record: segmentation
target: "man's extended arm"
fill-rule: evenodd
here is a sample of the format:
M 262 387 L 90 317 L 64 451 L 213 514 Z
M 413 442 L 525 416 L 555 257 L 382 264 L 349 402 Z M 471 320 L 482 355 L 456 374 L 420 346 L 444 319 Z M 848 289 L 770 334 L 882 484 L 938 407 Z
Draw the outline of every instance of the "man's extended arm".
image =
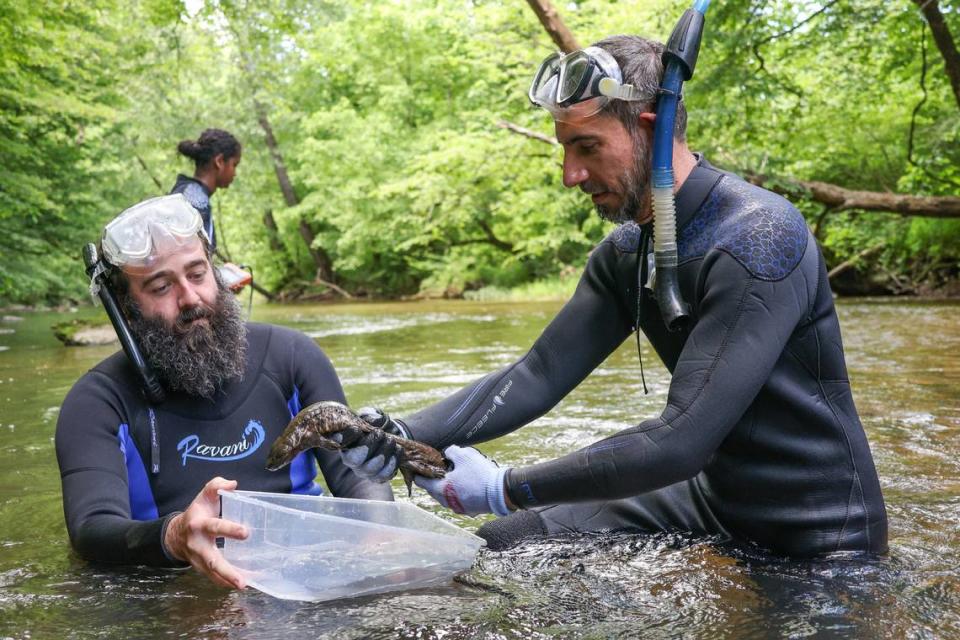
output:
M 656 489 L 691 477 L 699 472 L 756 396 L 775 365 L 794 329 L 809 311 L 811 282 L 816 282 L 816 249 L 809 247 L 801 264 L 781 280 L 774 281 L 756 277 L 724 251 L 713 251 L 703 268 L 708 270 L 698 310 L 699 319 L 686 343 L 673 373 L 667 406 L 661 415 L 559 459 L 512 470 L 507 476 L 508 494 L 521 508 L 567 502 L 620 498 Z
M 414 438 L 440 448 L 455 444 L 472 444 L 496 438 L 529 423 L 553 407 L 622 343 L 632 329 L 632 311 L 623 307 L 614 288 L 626 285 L 623 278 L 617 279 L 617 269 L 625 259 L 633 270 L 636 259 L 634 255 L 621 256 L 612 242 L 604 242 L 593 252 L 574 295 L 544 331 L 527 354 L 514 364 L 490 374 L 443 400 L 406 418 L 405 422 Z

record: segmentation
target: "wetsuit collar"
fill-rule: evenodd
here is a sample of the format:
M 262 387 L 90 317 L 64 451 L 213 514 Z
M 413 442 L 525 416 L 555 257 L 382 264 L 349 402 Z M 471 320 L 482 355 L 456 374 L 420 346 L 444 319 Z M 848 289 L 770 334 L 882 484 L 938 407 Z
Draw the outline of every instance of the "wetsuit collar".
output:
M 678 230 L 682 229 L 698 210 L 706 199 L 710 192 L 723 174 L 712 166 L 701 154 L 695 153 L 697 164 L 691 172 L 675 196 L 676 218 L 676 226 Z
M 210 197 L 211 195 L 210 189 L 201 181 L 193 177 L 182 174 L 178 174 L 176 180 L 174 189 L 175 188 L 184 183 L 189 183 L 191 182 L 199 185 L 207 196 Z

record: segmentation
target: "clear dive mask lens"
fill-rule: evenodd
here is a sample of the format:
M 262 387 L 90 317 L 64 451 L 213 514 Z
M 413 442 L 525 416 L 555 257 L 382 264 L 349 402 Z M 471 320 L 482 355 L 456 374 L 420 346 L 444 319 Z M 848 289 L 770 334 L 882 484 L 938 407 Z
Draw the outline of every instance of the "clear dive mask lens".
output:
M 104 258 L 113 266 L 148 267 L 154 260 L 184 247 L 203 232 L 202 218 L 197 210 L 192 207 L 181 193 L 146 200 L 124 211 L 104 228 L 101 245 Z
M 568 102 L 573 103 L 582 95 L 588 87 L 594 68 L 589 58 L 582 52 L 577 52 L 565 58 L 558 85 L 557 98 L 557 103 L 563 105 Z
M 610 53 L 600 47 L 589 47 L 569 54 L 554 53 L 542 62 L 531 85 L 528 95 L 532 103 L 549 111 L 555 119 L 561 121 L 592 116 L 601 110 L 612 98 L 635 101 L 644 99 L 632 85 L 622 83 L 622 74 L 618 64 Z
M 556 89 L 556 85 L 559 73 L 560 63 L 564 55 L 558 52 L 550 55 L 542 62 L 535 76 L 528 93 L 529 100 L 535 105 L 542 106 L 546 103 L 555 101 Z

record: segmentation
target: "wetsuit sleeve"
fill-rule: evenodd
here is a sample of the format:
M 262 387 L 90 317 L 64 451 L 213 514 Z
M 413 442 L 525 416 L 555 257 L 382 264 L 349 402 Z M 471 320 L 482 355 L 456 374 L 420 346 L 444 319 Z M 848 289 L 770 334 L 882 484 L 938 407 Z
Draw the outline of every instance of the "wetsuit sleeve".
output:
M 510 432 L 539 417 L 555 405 L 622 343 L 632 329 L 630 314 L 621 304 L 615 294 L 617 265 L 620 255 L 612 243 L 604 242 L 593 252 L 572 298 L 548 326 L 523 358 L 500 371 L 492 373 L 441 401 L 404 419 L 414 438 L 440 448 L 455 444 L 471 444 L 492 439 Z
M 347 404 L 341 384 L 332 364 L 325 354 L 313 340 L 299 333 L 293 342 L 294 379 L 300 394 L 301 405 L 305 407 L 316 402 L 325 401 L 334 401 Z M 337 452 L 318 449 L 313 450 L 327 485 L 335 496 L 344 497 L 393 501 L 393 494 L 389 484 L 373 482 L 362 478 L 343 464 Z
M 110 392 L 113 382 L 101 374 L 92 371 L 79 381 L 68 394 L 61 408 L 56 429 L 55 444 L 61 478 L 64 513 L 70 541 L 75 550 L 85 559 L 98 562 L 158 566 L 185 566 L 167 557 L 162 548 L 162 534 L 168 520 L 174 515 L 144 521 L 132 520 L 129 498 L 128 476 L 118 431 L 125 420 L 116 397 Z
M 671 380 L 667 405 L 661 415 L 559 459 L 510 471 L 506 487 L 517 505 L 527 507 L 575 501 L 617 499 L 660 488 L 695 476 L 705 464 L 752 402 L 773 369 L 795 327 L 809 311 L 810 281 L 803 268 L 796 268 L 778 282 L 755 277 L 730 254 L 719 250 L 709 253 L 702 268 L 707 270 L 697 313 L 699 317 L 682 350 Z

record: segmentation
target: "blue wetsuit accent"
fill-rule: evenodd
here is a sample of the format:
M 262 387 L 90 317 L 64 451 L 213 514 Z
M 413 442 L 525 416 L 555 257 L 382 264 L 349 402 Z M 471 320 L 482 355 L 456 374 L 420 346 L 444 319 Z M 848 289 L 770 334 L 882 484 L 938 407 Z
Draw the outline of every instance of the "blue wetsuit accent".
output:
M 241 489 L 277 492 L 320 493 L 320 486 L 315 481 L 317 466 L 334 496 L 392 500 L 390 486 L 363 480 L 343 465 L 337 452 L 317 450 L 300 454 L 290 472 L 269 472 L 264 468 L 268 449 L 289 422 L 292 410 L 300 405 L 327 400 L 346 402 L 333 366 L 313 340 L 296 331 L 269 325 L 247 324 L 247 361 L 243 378 L 229 382 L 213 401 L 172 392 L 164 403 L 150 407 L 143 397 L 134 371 L 122 352 L 118 352 L 84 375 L 69 392 L 60 411 L 56 434 L 56 450 L 61 473 L 64 510 L 70 540 L 81 556 L 95 561 L 163 566 L 176 564 L 163 552 L 161 541 L 163 526 L 172 515 L 185 509 L 209 480 L 217 475 L 237 480 Z M 155 415 L 158 444 L 158 471 L 149 473 L 143 461 L 150 459 L 151 445 L 150 411 Z
M 124 456 L 129 486 L 131 517 L 135 520 L 150 520 L 158 517 L 158 511 L 149 482 L 147 471 L 139 452 L 130 436 L 128 424 L 121 424 L 118 433 L 119 444 L 121 452 Z
M 846 369 L 839 326 L 823 258 L 800 213 L 783 198 L 717 170 L 701 159 L 676 195 L 680 288 L 693 313 L 690 325 L 676 334 L 666 330 L 650 287 L 656 271 L 647 256 L 652 229 L 627 223 L 612 232 L 592 253 L 575 294 L 522 359 L 404 420 L 415 438 L 439 447 L 480 442 L 501 436 L 541 416 L 563 398 L 631 334 L 637 322 L 673 376 L 663 413 L 559 459 L 511 470 L 506 485 L 515 504 L 532 509 L 493 522 L 481 529 L 502 539 L 535 533 L 612 530 L 679 531 L 722 536 L 786 555 L 812 556 L 841 551 L 883 553 L 887 548 L 887 515 L 871 453 L 854 405 Z
M 307 495 L 321 495 L 323 491 L 322 487 L 314 481 L 317 473 L 314 457 L 304 452 L 295 457 L 289 466 L 289 471 L 291 487 L 291 493 Z M 291 419 L 297 415 L 302 408 L 299 395 L 299 389 L 294 387 L 293 394 L 287 403 L 289 414 Z

